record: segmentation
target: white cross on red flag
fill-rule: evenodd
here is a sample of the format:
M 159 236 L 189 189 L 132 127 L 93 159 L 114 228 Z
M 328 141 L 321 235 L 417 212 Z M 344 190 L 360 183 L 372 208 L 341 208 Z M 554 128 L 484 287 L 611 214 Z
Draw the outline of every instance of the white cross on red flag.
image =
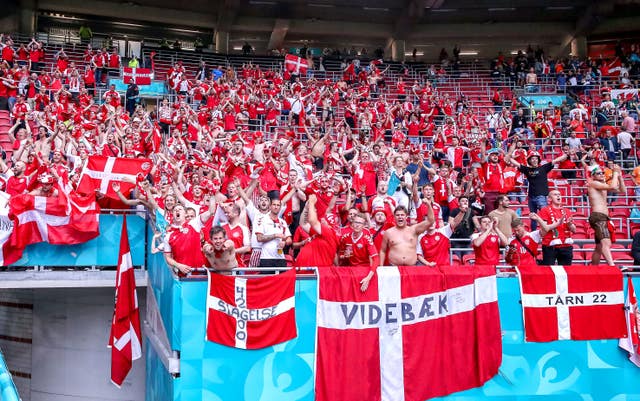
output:
M 317 401 L 350 401 L 377 400 L 420 401 L 483 385 L 497 373 L 502 359 L 502 351 L 495 268 L 490 266 L 439 267 L 427 269 L 415 266 L 391 267 L 379 267 L 366 292 L 360 292 L 360 281 L 368 272 L 368 268 L 353 267 L 348 269 L 336 267 L 319 268 L 319 297 L 317 307 L 317 350 L 315 384 Z
M 120 387 L 128 374 L 132 366 L 132 361 L 140 358 L 142 354 L 141 342 L 142 343 L 140 324 L 139 311 L 134 272 L 127 231 L 126 216 L 124 217 L 120 241 L 120 246 L 116 276 L 115 306 L 109 341 L 109 346 L 111 350 L 111 380 L 116 386 Z
M 625 337 L 627 331 L 625 323 L 622 273 L 617 267 L 609 266 L 544 266 L 529 265 L 517 267 L 521 290 L 521 296 L 526 342 L 544 342 L 560 340 L 585 340 L 616 339 Z
M 285 55 L 285 69 L 290 72 L 295 74 L 302 75 L 306 74 L 308 67 L 307 60 L 301 57 L 290 54 Z
M 126 196 L 132 188 L 136 185 L 137 179 L 137 174 L 142 173 L 145 177 L 152 168 L 151 160 L 138 158 L 133 159 L 101 156 L 89 156 L 88 160 L 81 174 L 77 190 L 80 193 L 89 194 L 93 194 L 96 190 L 110 198 L 115 199 L 120 199 L 112 188 L 111 183 L 116 182 L 120 184 L 120 191 Z
M 625 303 L 627 332 L 627 337 L 619 340 L 619 347 L 625 350 L 629 353 L 629 360 L 637 366 L 640 367 L 640 312 L 638 308 L 637 300 L 633 284 L 631 277 L 628 276 L 627 295 Z
M 3 227 L 1 240 L 3 249 L 2 265 L 8 265 L 18 260 L 22 255 L 23 249 L 32 244 L 43 242 L 59 245 L 68 245 L 84 243 L 99 235 L 99 207 L 96 203 L 95 196 L 86 196 L 73 193 L 67 194 L 59 189 L 59 195 L 47 197 L 24 194 L 12 197 L 9 202 L 9 211 L 8 216 L 12 221 L 13 225 L 10 233 Z M 10 247 L 11 252 L 7 253 L 5 247 Z
M 139 68 L 123 67 L 123 82 L 126 84 L 133 82 L 138 85 L 150 85 L 153 77 L 153 73 L 151 69 L 143 68 Z
M 277 275 L 254 278 L 249 278 L 226 276 L 215 273 L 209 273 L 206 320 L 206 339 L 226 346 L 244 349 L 257 349 L 267 347 L 293 339 L 298 335 L 295 322 L 295 270 L 292 269 Z

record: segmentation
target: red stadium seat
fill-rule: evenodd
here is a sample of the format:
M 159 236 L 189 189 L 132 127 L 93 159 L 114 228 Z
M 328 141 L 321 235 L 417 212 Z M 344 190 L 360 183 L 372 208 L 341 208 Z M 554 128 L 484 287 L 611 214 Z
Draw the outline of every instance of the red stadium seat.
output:
M 466 254 L 468 255 L 463 255 L 462 261 L 463 265 L 474 264 L 475 262 L 475 255 L 473 254 Z

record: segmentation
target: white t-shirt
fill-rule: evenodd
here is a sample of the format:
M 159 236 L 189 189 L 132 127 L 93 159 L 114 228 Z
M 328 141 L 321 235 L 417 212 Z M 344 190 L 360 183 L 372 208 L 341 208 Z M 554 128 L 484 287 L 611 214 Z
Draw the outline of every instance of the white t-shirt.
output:
M 267 215 L 260 219 L 255 221 L 252 237 L 259 233 L 263 235 L 286 234 L 284 235 L 290 238 L 291 234 L 287 224 L 283 219 L 278 217 L 276 222 L 271 217 Z M 276 238 L 275 239 L 261 243 L 262 246 L 261 259 L 284 259 L 284 254 L 281 248 L 277 247 L 282 239 Z
M 632 145 L 631 145 L 633 138 L 631 134 L 627 132 L 623 131 L 621 131 L 617 136 L 618 142 L 620 146 L 621 149 L 631 149 Z
M 251 231 L 250 242 L 252 249 L 258 249 L 258 250 L 262 248 L 262 242 L 257 241 L 255 228 L 261 223 L 264 218 L 269 218 L 269 212 L 264 213 L 259 211 L 251 201 L 247 206 L 245 210 L 253 228 Z

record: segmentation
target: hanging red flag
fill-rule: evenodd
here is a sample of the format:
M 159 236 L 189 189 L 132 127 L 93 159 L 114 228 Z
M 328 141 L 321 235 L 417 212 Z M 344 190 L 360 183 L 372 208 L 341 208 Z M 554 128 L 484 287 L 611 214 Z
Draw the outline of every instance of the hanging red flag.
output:
M 520 282 L 526 341 L 535 342 L 545 342 L 559 340 L 583 340 L 616 339 L 624 337 L 626 333 L 625 319 L 623 307 L 624 300 L 622 286 L 622 276 L 618 267 L 606 266 L 545 266 L 528 265 L 517 267 Z
M 141 344 L 141 334 L 139 312 L 136 290 L 135 278 L 129 244 L 125 217 L 123 221 L 120 243 L 120 248 L 116 276 L 115 306 L 109 342 L 109 346 L 112 350 L 111 357 L 111 380 L 116 386 L 120 387 L 128 374 L 132 366 L 132 361 L 140 358 L 142 353 Z
M 629 360 L 637 366 L 640 367 L 640 312 L 638 308 L 637 300 L 634 289 L 631 277 L 628 277 L 627 295 L 625 303 L 627 331 L 627 337 L 619 340 L 619 347 L 625 350 L 629 353 Z

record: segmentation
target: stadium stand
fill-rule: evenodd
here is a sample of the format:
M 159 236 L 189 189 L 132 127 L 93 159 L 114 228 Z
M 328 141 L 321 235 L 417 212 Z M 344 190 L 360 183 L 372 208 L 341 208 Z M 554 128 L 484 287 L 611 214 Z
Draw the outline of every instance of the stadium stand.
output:
M 150 158 L 154 167 L 131 192 L 122 194 L 119 206 L 98 197 L 104 208 L 144 208 L 167 219 L 171 238 L 174 204 L 181 203 L 203 223 L 202 240 L 207 243 L 211 226 L 223 224 L 234 238 L 240 267 L 251 263 L 247 255 L 261 247 L 255 237 L 254 211 L 261 195 L 283 200 L 281 213 L 295 245 L 286 247 L 283 257 L 290 266 L 304 241 L 296 241 L 295 234 L 307 198 L 312 194 L 327 197 L 322 211 L 341 238 L 350 233 L 351 209 L 365 215 L 371 241 L 393 223 L 393 205 L 406 204 L 412 224 L 421 221 L 420 204 L 435 204 L 440 213 L 435 228 L 441 228 L 463 212 L 479 218 L 494 208 L 495 193 L 506 194 L 511 202 L 507 206 L 531 229 L 529 217 L 547 203 L 547 190 L 559 190 L 564 207 L 573 215 L 574 262 L 590 263 L 594 234 L 588 222 L 592 206 L 585 190 L 595 167 L 610 181 L 621 166 L 621 193 L 609 195 L 608 211 L 617 241 L 612 248 L 616 264 L 633 263 L 630 253 L 631 239 L 638 225 L 636 189 L 640 180 L 636 143 L 638 57 L 636 47 L 625 49 L 624 60 L 549 59 L 532 49 L 510 57 L 464 63 L 455 57 L 434 64 L 393 62 L 369 57 L 294 59 L 310 67 L 292 71 L 283 56 L 225 55 L 144 46 L 138 66 L 153 70 L 153 83 L 162 83 L 163 95 L 145 95 L 145 86 L 124 84 L 126 63 L 113 50 L 39 42 L 28 37 L 3 35 L 0 89 L 0 144 L 4 153 L 2 189 L 11 195 L 22 192 L 11 184 L 17 161 L 25 162 L 33 191 L 40 176 L 57 168 L 59 190 L 74 192 L 91 155 Z M 523 166 L 537 151 L 542 164 L 563 158 L 550 172 L 543 204 L 531 205 L 526 175 L 504 160 L 507 155 Z M 473 263 L 474 257 L 469 241 L 478 219 L 469 228 L 456 221 L 449 258 L 452 263 Z M 484 165 L 490 153 L 498 153 L 499 187 L 495 189 Z M 554 99 L 547 105 L 533 105 L 537 95 Z M 469 197 L 469 210 L 459 208 L 459 196 Z M 160 242 L 158 249 L 170 253 L 169 240 Z M 406 173 L 409 186 L 395 188 Z M 230 217 L 234 204 L 239 207 L 237 221 Z M 381 207 L 387 223 L 375 221 Z M 376 191 L 382 181 L 393 189 Z M 425 195 L 430 184 L 436 194 Z M 59 150 L 63 160 L 53 159 Z

